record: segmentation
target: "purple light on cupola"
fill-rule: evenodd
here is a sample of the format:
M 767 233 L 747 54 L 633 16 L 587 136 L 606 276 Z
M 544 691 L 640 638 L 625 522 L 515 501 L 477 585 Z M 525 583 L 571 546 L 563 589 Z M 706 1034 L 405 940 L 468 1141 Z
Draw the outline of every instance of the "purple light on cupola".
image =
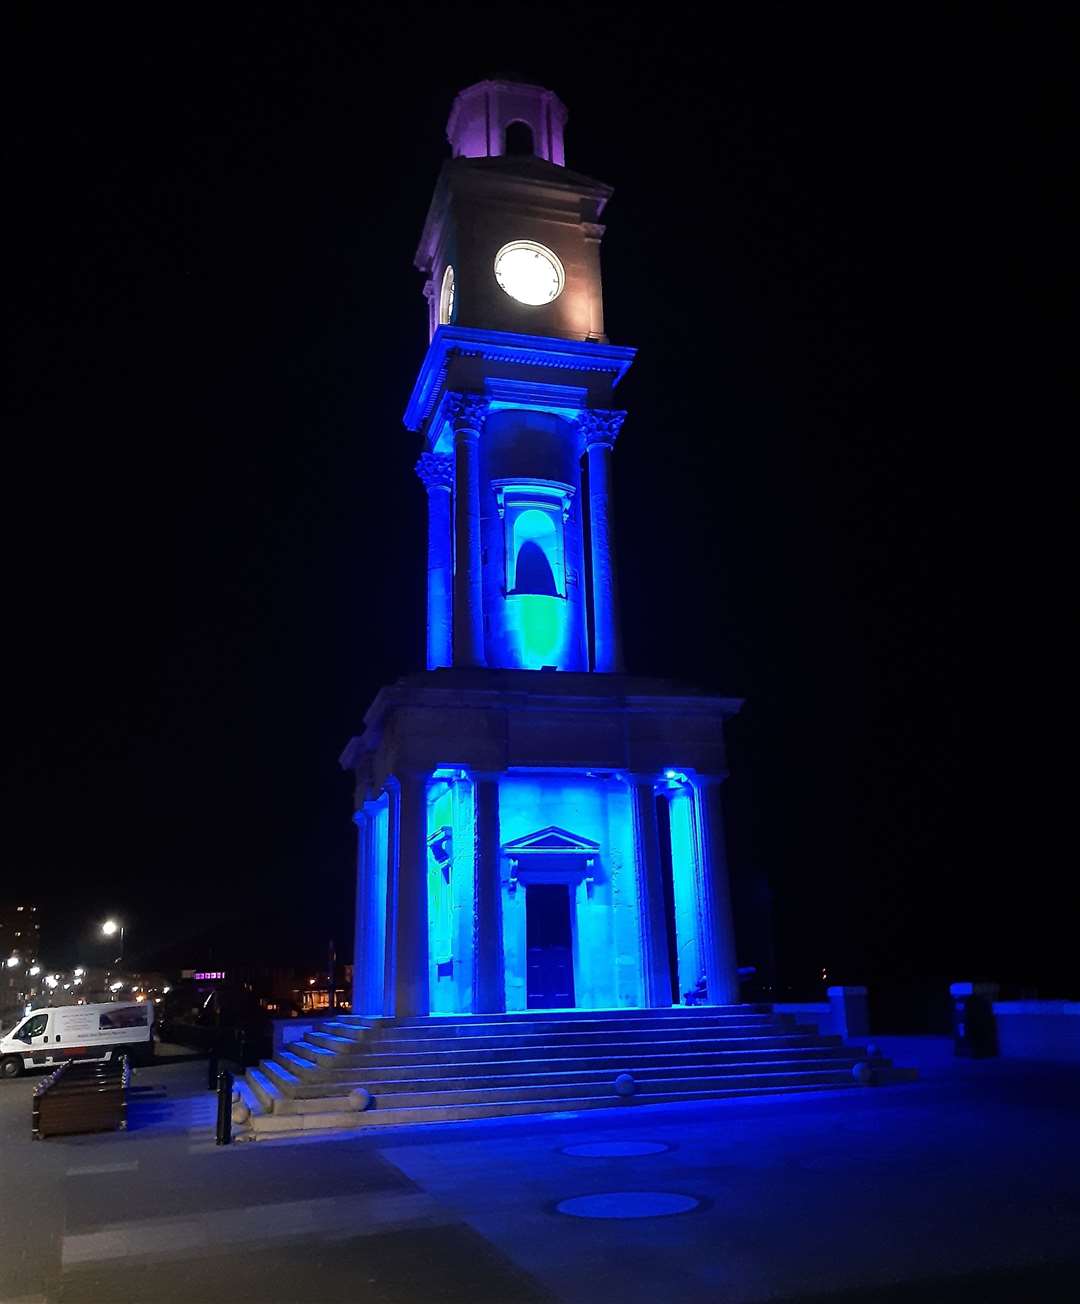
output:
M 510 153 L 528 153 L 559 166 L 564 166 L 563 134 L 568 112 L 554 92 L 538 86 L 503 80 L 490 80 L 477 83 L 460 92 L 455 100 L 447 128 L 447 134 L 454 157 L 479 158 L 501 156 Z

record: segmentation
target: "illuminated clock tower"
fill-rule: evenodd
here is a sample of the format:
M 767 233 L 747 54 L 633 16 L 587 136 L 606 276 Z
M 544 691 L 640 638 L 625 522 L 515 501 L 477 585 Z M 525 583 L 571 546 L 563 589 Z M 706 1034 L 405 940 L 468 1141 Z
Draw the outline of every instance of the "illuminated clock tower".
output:
M 429 344 L 405 412 L 405 427 L 422 441 L 417 471 L 428 498 L 427 670 L 382 689 L 341 761 L 356 773 L 359 844 L 353 1011 L 362 1014 L 484 1013 L 529 1008 L 668 1007 L 703 987 L 711 1004 L 737 1002 L 736 962 L 719 792 L 726 770 L 722 725 L 741 703 L 626 674 L 623 665 L 612 520 L 613 451 L 625 417 L 614 394 L 636 351 L 607 341 L 599 250 L 611 187 L 564 166 L 565 108 L 552 90 L 494 79 L 468 87 L 454 101 L 447 129 L 451 152 L 438 177 L 416 257 L 428 306 Z

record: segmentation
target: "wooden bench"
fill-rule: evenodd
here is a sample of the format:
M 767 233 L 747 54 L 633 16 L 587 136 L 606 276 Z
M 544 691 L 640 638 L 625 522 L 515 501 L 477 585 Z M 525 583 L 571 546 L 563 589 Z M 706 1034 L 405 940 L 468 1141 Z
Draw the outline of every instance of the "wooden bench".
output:
M 117 1061 L 87 1063 L 68 1061 L 38 1083 L 33 1098 L 33 1138 L 38 1139 L 56 1135 L 67 1135 L 106 1130 L 121 1130 L 127 1127 L 127 1103 L 131 1074 L 130 1060 L 126 1056 Z

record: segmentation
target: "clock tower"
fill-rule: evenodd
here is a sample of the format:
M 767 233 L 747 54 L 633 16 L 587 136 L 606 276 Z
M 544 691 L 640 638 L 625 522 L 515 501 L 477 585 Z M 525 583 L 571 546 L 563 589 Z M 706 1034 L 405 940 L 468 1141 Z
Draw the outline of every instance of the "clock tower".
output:
M 625 418 L 615 394 L 636 350 L 611 343 L 605 334 L 600 249 L 611 186 L 564 166 L 565 106 L 548 88 L 493 78 L 461 91 L 446 127 L 451 153 L 440 170 L 416 255 L 428 308 L 428 344 L 403 419 L 420 444 L 417 470 L 427 497 L 427 669 L 382 690 L 341 760 L 355 775 L 359 852 L 353 1009 L 360 1014 L 486 1013 L 533 1008 L 671 1007 L 692 994 L 723 1005 L 739 999 L 719 792 L 726 768 L 722 726 L 741 703 L 624 672 L 613 531 L 613 452 Z

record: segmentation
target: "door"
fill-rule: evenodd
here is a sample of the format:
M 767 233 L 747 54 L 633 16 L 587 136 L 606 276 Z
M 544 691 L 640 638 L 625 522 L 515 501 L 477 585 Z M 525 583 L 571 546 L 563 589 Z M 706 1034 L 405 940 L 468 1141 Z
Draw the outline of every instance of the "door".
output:
M 49 1013 L 34 1014 L 16 1032 L 13 1037 L 25 1045 L 31 1058 L 30 1062 L 36 1065 L 47 1064 L 51 1059 L 49 1044 Z
M 570 888 L 568 884 L 537 884 L 526 886 L 527 1008 L 565 1008 L 575 1006 L 573 976 Z

